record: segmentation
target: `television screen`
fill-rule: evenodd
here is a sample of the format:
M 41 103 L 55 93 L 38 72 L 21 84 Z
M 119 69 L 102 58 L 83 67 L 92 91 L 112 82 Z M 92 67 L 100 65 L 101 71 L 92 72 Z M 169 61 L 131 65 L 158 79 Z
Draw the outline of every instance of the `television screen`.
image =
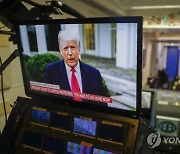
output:
M 115 154 L 117 153 L 107 151 L 105 150 L 94 148 L 93 149 L 93 154 Z
M 34 147 L 39 148 L 41 148 L 41 144 L 43 136 L 41 134 L 34 132 L 26 130 L 25 129 L 23 136 L 23 144 Z
M 98 127 L 98 131 L 97 135 L 99 138 L 106 139 L 106 140 L 118 142 L 123 143 L 124 138 L 125 134 L 125 128 L 123 126 L 121 127 L 115 125 L 111 125 L 102 123 L 99 123 Z
M 61 114 L 52 113 L 51 115 L 51 119 L 50 126 L 57 128 L 66 130 L 70 131 L 71 129 L 72 122 L 72 118 L 70 116 L 63 114 L 65 115 Z
M 74 125 L 73 132 L 75 132 L 86 135 L 95 136 L 96 134 L 96 126 L 97 122 L 96 121 L 88 120 L 80 118 L 74 118 Z
M 146 120 L 150 120 L 150 119 L 152 115 L 152 109 L 153 103 L 155 96 L 155 91 L 147 89 L 143 89 L 142 92 L 142 100 L 141 98 L 142 102 L 142 114 L 143 118 L 148 119 Z
M 153 92 L 148 91 L 142 91 L 142 108 L 150 109 L 152 104 L 152 98 L 153 100 L 152 96 L 153 98 L 152 93 Z
M 66 19 L 60 19 L 45 21 L 19 21 L 17 25 L 17 33 L 19 37 L 18 47 L 19 47 L 21 63 L 23 74 L 25 89 L 27 95 L 32 97 L 36 95 L 46 97 L 44 96 L 52 97 L 56 99 L 64 98 L 74 105 L 77 103 L 82 107 L 86 106 L 85 104 L 107 111 L 115 113 L 132 115 L 136 117 L 140 114 L 141 90 L 141 60 L 142 38 L 142 17 L 107 17 L 105 18 Z
M 92 149 L 93 148 L 79 144 L 72 142 L 68 142 L 67 147 L 67 154 L 91 154 L 92 152 L 91 153 Z
M 156 127 L 157 131 L 161 134 L 161 136 L 178 137 L 180 134 L 179 135 L 180 127 L 180 119 L 178 118 L 176 118 L 168 116 L 169 117 L 165 116 L 157 115 L 156 118 Z
M 43 111 L 34 109 L 32 109 L 32 119 L 31 117 L 32 122 L 34 122 L 40 124 L 48 125 L 50 120 L 50 112 Z
M 44 150 L 49 152 L 52 153 L 65 153 L 66 145 L 67 143 L 63 140 L 56 138 L 48 136 L 46 136 L 44 137 L 43 148 Z

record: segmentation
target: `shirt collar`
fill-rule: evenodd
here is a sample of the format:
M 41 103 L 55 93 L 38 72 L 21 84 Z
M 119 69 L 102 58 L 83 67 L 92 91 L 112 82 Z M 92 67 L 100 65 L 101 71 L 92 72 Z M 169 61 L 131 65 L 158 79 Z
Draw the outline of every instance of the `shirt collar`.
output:
M 78 63 L 76 67 L 74 68 L 77 73 L 80 73 L 80 69 L 79 60 Z M 71 67 L 69 67 L 65 62 L 65 65 L 67 72 L 71 72 Z

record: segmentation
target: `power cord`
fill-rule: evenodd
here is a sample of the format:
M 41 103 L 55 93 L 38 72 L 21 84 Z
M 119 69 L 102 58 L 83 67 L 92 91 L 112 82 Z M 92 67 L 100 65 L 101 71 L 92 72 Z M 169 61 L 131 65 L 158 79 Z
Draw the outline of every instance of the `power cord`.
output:
M 4 91 L 3 78 L 3 71 L 1 74 L 1 90 L 3 103 L 4 110 L 5 116 L 5 121 L 7 124 L 7 115 L 5 103 Z M 0 56 L 0 64 L 2 67 L 2 60 Z
M 0 28 L 1 29 L 2 29 L 6 27 L 6 25 L 5 25 L 1 27 Z

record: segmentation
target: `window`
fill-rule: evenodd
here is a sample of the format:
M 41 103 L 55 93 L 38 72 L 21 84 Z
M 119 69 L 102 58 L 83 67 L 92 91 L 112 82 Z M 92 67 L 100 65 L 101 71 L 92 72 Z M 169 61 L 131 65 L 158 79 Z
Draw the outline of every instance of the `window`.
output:
M 58 40 L 58 34 L 60 30 L 60 25 L 55 25 L 56 24 L 52 25 L 45 25 L 45 31 L 47 46 L 48 51 L 58 51 L 59 53 Z
M 37 43 L 36 34 L 36 30 L 34 25 L 27 25 L 27 30 L 29 41 L 30 51 L 33 52 L 38 52 Z
M 90 51 L 95 50 L 95 25 L 93 24 L 87 24 L 84 26 L 85 34 L 85 40 L 86 40 L 85 44 L 86 50 Z

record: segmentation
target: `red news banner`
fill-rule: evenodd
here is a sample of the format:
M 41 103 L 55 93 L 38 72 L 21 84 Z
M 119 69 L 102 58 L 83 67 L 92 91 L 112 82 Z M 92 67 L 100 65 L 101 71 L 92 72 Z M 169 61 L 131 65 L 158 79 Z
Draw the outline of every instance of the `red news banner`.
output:
M 62 90 L 59 85 L 50 84 L 38 82 L 30 81 L 30 89 L 32 90 L 44 92 L 53 94 L 66 96 L 73 97 L 75 96 L 80 98 L 83 99 L 94 101 L 106 103 L 112 103 L 112 98 L 103 96 L 89 94 L 83 93 L 77 93 L 66 90 Z

